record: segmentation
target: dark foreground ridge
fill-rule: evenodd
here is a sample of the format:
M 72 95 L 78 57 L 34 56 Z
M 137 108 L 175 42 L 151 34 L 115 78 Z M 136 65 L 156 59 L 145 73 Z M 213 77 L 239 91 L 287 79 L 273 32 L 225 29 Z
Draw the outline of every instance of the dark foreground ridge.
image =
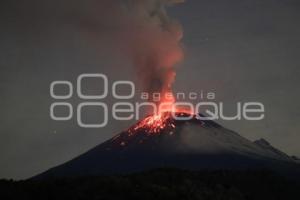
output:
M 226 200 L 230 199 L 235 200 L 264 200 L 268 199 L 277 200 L 297 199 L 300 195 L 300 187 L 299 182 L 289 180 L 275 173 L 268 171 L 227 171 L 223 170 L 215 171 L 193 171 L 169 169 L 159 169 L 155 170 L 127 175 L 79 177 L 41 180 L 12 181 L 6 180 L 0 180 L 0 199 L 33 200 L 49 199 L 54 200 L 63 199 L 82 200 L 80 199 L 97 200 L 113 200 L 117 199 L 146 200 L 164 200 L 168 199 L 177 200 L 201 200 Z

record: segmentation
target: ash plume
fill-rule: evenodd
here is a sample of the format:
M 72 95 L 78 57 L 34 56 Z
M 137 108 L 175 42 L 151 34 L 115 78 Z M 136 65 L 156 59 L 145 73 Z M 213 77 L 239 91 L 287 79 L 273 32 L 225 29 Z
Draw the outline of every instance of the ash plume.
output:
M 157 93 L 163 94 L 172 91 L 171 86 L 176 76 L 174 66 L 183 59 L 183 50 L 180 42 L 183 34 L 181 26 L 177 21 L 172 19 L 166 12 L 166 7 L 183 2 L 183 0 L 102 0 L 98 2 L 97 11 L 93 14 L 97 25 L 102 27 L 105 26 L 105 33 L 100 31 L 101 34 L 106 34 L 105 37 L 111 37 L 120 49 L 122 54 L 127 56 L 134 66 L 138 80 L 142 90 L 150 94 Z
M 166 12 L 166 6 L 182 2 L 177 0 L 155 0 L 157 1 L 149 0 L 133 0 L 127 2 L 127 8 L 130 13 L 134 13 L 135 17 L 133 27 L 134 33 L 131 37 L 132 47 L 131 51 L 134 64 L 137 70 L 137 74 L 145 91 L 151 94 L 157 92 L 163 94 L 167 92 L 171 92 L 171 86 L 175 78 L 176 73 L 175 72 L 174 65 L 180 61 L 183 57 L 183 53 L 180 41 L 182 37 L 182 29 L 179 23 L 168 16 Z

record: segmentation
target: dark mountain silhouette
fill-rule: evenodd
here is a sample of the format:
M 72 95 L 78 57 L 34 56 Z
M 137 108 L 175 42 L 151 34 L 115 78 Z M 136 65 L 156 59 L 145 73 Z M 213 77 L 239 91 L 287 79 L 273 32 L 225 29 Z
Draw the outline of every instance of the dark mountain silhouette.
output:
M 273 147 L 264 139 L 252 142 L 232 131 L 227 129 L 212 121 L 206 121 L 200 120 L 195 116 L 188 120 L 182 121 L 176 120 L 168 113 L 162 123 L 152 122 L 152 116 L 139 122 L 127 130 L 119 134 L 113 138 L 97 146 L 85 153 L 65 163 L 32 178 L 37 179 L 63 177 L 86 176 L 120 174 L 124 174 L 158 168 L 174 168 L 192 170 L 199 170 L 203 169 L 216 170 L 238 170 L 269 169 L 285 175 L 294 176 L 299 176 L 299 164 L 291 157 Z M 177 113 L 176 116 L 187 117 L 186 113 Z
M 66 177 L 55 179 L 31 180 L 22 181 L 4 180 L 0 180 L 0 198 L 12 200 L 14 199 L 39 200 L 44 199 L 59 200 L 64 199 L 81 200 L 85 199 L 92 200 L 98 200 L 102 199 L 109 200 L 122 199 L 141 200 L 164 200 L 168 199 L 177 200 L 230 200 L 264 200 L 269 199 L 284 200 L 297 199 L 296 197 L 300 195 L 300 182 L 288 179 L 270 171 L 262 170 L 249 171 L 229 170 L 222 170 L 212 171 L 206 170 L 196 171 L 173 169 L 157 169 L 153 170 L 124 175 L 102 176 L 94 176 L 76 177 L 72 178 Z

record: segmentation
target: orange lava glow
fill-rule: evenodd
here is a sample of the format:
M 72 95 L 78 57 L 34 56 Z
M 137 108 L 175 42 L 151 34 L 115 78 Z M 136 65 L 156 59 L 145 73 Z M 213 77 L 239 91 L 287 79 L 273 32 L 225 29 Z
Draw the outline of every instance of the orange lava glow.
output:
M 167 127 L 172 126 L 170 127 L 175 128 L 175 125 L 167 120 L 170 119 L 170 113 L 165 112 L 167 113 L 163 113 L 156 115 L 152 115 L 147 117 L 143 120 L 135 127 L 134 126 L 134 131 L 136 131 L 143 128 L 148 133 L 152 134 L 159 133 L 159 132 Z
M 129 131 L 132 133 L 136 132 L 139 130 L 143 129 L 143 131 L 149 134 L 156 134 L 161 133 L 162 130 L 166 130 L 167 129 L 171 134 L 173 129 L 175 129 L 175 125 L 174 120 L 172 116 L 174 114 L 178 116 L 185 115 L 195 115 L 189 109 L 185 108 L 176 107 L 174 106 L 175 100 L 173 99 L 171 100 L 165 100 L 161 102 L 157 113 L 149 116 L 144 119 L 137 124 L 138 125 L 134 127 Z

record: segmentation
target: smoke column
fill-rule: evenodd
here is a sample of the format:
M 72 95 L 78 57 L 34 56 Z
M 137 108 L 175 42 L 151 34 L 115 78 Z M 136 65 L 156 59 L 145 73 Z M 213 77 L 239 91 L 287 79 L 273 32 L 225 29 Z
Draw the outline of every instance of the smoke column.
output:
M 177 21 L 170 18 L 167 14 L 166 7 L 183 2 L 183 0 L 92 0 L 97 2 L 96 8 L 90 8 L 87 10 L 88 14 L 94 21 L 91 25 L 98 33 L 98 37 L 107 38 L 112 38 L 121 52 L 121 54 L 126 56 L 132 63 L 135 69 L 138 80 L 142 90 L 148 93 L 152 96 L 153 93 L 160 93 L 163 98 L 165 93 L 171 94 L 172 90 L 171 87 L 176 75 L 174 66 L 183 59 L 183 51 L 180 42 L 183 34 L 181 26 Z M 97 26 L 101 28 L 97 31 Z M 167 100 L 162 99 L 162 103 Z M 173 100 L 175 99 L 170 95 Z
M 176 63 L 183 59 L 183 53 L 180 42 L 182 35 L 182 29 L 179 23 L 168 16 L 165 8 L 167 6 L 182 2 L 177 0 L 132 0 L 127 2 L 128 13 L 134 14 L 133 22 L 133 27 L 134 33 L 131 37 L 131 49 L 133 61 L 137 71 L 137 74 L 142 84 L 144 90 L 150 94 L 159 93 L 164 97 L 166 92 L 171 93 L 172 91 L 171 87 L 176 75 L 174 67 Z M 167 100 L 162 100 L 163 102 Z

